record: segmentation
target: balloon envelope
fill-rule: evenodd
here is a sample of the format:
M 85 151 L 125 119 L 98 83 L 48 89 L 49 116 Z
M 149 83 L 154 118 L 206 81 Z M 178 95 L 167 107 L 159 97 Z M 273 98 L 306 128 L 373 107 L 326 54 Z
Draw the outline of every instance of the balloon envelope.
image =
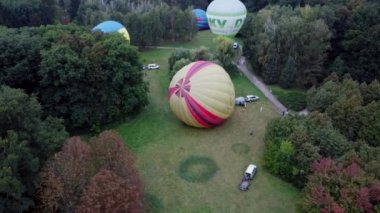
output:
M 200 9 L 195 9 L 192 11 L 197 20 L 197 26 L 199 30 L 204 30 L 209 29 L 206 13 L 204 10 Z
M 220 66 L 211 62 L 203 61 L 197 61 L 185 66 L 175 74 L 171 82 L 169 88 L 168 95 L 170 106 L 175 115 L 182 121 L 188 125 L 203 128 L 209 128 L 218 125 L 227 119 L 232 113 L 234 106 L 235 93 L 233 84 L 227 72 Z
M 100 31 L 104 33 L 109 33 L 118 32 L 122 34 L 126 39 L 126 40 L 130 41 L 130 37 L 128 32 L 124 26 L 118 22 L 114 21 L 105 21 L 95 26 L 92 30 L 93 31 Z
M 246 17 L 247 12 L 246 8 L 243 3 L 238 0 L 213 0 L 209 5 L 206 12 L 208 20 L 208 24 L 211 30 L 214 34 L 232 37 L 236 35 L 241 28 L 243 24 Z

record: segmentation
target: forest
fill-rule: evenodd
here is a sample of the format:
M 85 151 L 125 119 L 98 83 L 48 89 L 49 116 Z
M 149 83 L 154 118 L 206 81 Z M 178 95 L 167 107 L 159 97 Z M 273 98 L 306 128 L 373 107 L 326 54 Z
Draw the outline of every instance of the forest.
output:
M 197 35 L 196 20 L 191 12 L 193 8 L 205 9 L 211 1 L 189 0 L 0 0 L 0 212 L 16 212 L 35 211 L 92 212 L 94 204 L 98 202 L 112 210 L 126 209 L 132 212 L 143 212 L 143 183 L 134 164 L 134 160 L 117 134 L 108 130 L 84 143 L 80 137 L 68 137 L 79 132 L 99 133 L 103 127 L 139 113 L 148 103 L 148 85 L 141 71 L 140 51 L 167 42 L 189 42 Z M 266 84 L 277 85 L 285 89 L 295 88 L 307 91 L 306 105 L 310 114 L 306 117 L 291 115 L 271 120 L 266 128 L 264 160 L 265 169 L 299 188 L 302 192 L 299 208 L 301 212 L 380 212 L 380 3 L 376 0 L 242 0 L 249 11 L 243 27 L 237 36 L 242 42 L 244 55 L 255 72 Z M 204 47 L 194 50 L 176 50 L 169 57 L 169 79 L 181 67 L 193 60 L 208 60 L 217 62 L 232 72 L 236 71 L 232 63 L 231 48 L 224 50 L 222 44 L 215 53 Z M 116 20 L 126 26 L 131 36 L 132 45 L 127 44 L 121 35 L 115 34 L 92 33 L 89 29 L 104 20 Z M 118 189 L 118 197 L 101 197 L 99 191 L 111 192 Z M 219 37 L 218 43 L 231 42 Z

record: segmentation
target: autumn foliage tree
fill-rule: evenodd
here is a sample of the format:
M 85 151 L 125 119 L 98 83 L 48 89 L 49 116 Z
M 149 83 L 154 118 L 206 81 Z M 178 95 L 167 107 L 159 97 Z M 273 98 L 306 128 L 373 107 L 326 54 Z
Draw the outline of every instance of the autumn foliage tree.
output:
M 91 150 L 91 164 L 95 173 L 103 169 L 111 171 L 123 179 L 126 180 L 129 187 L 128 191 L 130 196 L 130 206 L 127 208 L 133 212 L 137 212 L 141 211 L 142 207 L 143 191 L 143 185 L 136 168 L 134 165 L 134 160 L 132 156 L 124 146 L 122 139 L 114 132 L 110 131 L 104 131 L 97 137 L 95 137 L 90 140 Z
M 90 147 L 85 143 L 81 141 L 80 137 L 73 137 L 68 139 L 62 150 L 54 156 L 54 160 L 48 163 L 43 169 L 41 173 L 41 185 L 38 194 L 41 203 L 40 208 L 51 211 L 62 210 L 66 212 L 68 211 L 72 211 L 81 193 L 85 187 L 89 178 L 86 170 L 89 166 L 90 154 Z
M 322 159 L 313 163 L 312 168 L 313 174 L 309 177 L 309 181 L 303 192 L 304 195 L 302 200 L 301 207 L 304 212 L 332 212 L 336 213 L 351 212 L 375 212 L 376 205 L 380 204 L 379 187 L 379 182 L 370 177 L 361 167 L 360 163 L 355 160 L 349 160 L 343 163 L 339 163 L 329 158 L 322 158 Z
M 113 212 L 136 212 L 131 210 L 131 201 L 133 200 L 134 194 L 132 194 L 133 188 L 127 181 L 111 171 L 103 169 L 97 173 L 94 177 L 92 177 L 80 200 L 79 204 L 76 208 L 76 212 L 81 213 L 90 213 Z
M 137 169 L 134 166 L 134 160 L 127 150 L 124 146 L 122 140 L 115 132 L 109 131 L 105 131 L 98 136 L 91 139 L 88 145 L 78 137 L 73 137 L 68 140 L 64 147 L 44 169 L 41 174 L 42 179 L 38 195 L 39 202 L 38 210 L 43 211 L 57 211 L 70 212 L 74 211 L 83 212 L 142 212 L 143 184 L 139 177 Z

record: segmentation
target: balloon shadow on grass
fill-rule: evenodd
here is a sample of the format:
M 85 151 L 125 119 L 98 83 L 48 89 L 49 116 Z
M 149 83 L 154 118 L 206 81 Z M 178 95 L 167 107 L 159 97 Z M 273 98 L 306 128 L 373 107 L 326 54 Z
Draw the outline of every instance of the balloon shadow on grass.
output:
M 235 143 L 237 144 L 233 144 L 232 147 L 233 152 L 235 152 L 237 154 L 246 154 L 250 151 L 250 147 L 246 144 L 240 143 Z
M 191 156 L 186 159 L 180 162 L 179 168 L 178 172 L 180 177 L 185 180 L 191 182 L 205 182 L 212 178 L 215 174 L 218 169 L 217 165 L 214 160 L 208 157 L 196 156 Z
M 144 196 L 144 204 L 145 212 L 152 213 L 158 213 L 163 212 L 163 205 L 161 201 L 158 197 L 154 195 L 149 193 L 145 193 Z

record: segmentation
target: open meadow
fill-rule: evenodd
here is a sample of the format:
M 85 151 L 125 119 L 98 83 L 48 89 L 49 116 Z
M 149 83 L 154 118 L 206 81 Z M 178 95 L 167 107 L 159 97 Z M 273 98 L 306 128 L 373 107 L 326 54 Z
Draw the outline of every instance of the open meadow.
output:
M 167 91 L 169 83 L 167 60 L 172 50 L 168 49 L 153 49 L 142 53 L 143 60 L 147 63 L 157 63 L 161 66 L 159 70 L 145 71 L 145 78 L 149 83 L 149 105 L 138 115 L 127 122 L 114 127 L 123 138 L 128 148 L 132 151 L 136 158 L 136 164 L 145 183 L 146 198 L 149 212 L 295 212 L 299 191 L 287 183 L 271 175 L 262 169 L 262 162 L 265 128 L 269 120 L 278 116 L 274 108 L 256 88 L 238 72 L 231 75 L 235 88 L 236 97 L 251 94 L 259 95 L 261 99 L 257 102 L 249 103 L 246 108 L 236 107 L 230 118 L 220 126 L 210 129 L 199 129 L 186 126 L 177 119 L 171 111 L 167 98 Z M 249 190 L 245 192 L 239 191 L 239 184 L 243 176 L 243 172 L 250 163 L 258 165 L 258 174 L 252 182 Z M 185 171 L 193 175 L 201 177 L 201 179 L 193 181 L 186 180 L 182 165 L 187 159 L 204 158 L 212 162 L 214 166 L 211 170 L 208 163 L 187 164 Z M 201 45 L 197 37 L 192 47 L 197 47 Z M 211 174 L 202 180 L 202 175 L 208 172 L 210 169 Z M 200 32 L 199 36 L 210 32 Z M 191 47 L 188 43 L 185 47 Z

